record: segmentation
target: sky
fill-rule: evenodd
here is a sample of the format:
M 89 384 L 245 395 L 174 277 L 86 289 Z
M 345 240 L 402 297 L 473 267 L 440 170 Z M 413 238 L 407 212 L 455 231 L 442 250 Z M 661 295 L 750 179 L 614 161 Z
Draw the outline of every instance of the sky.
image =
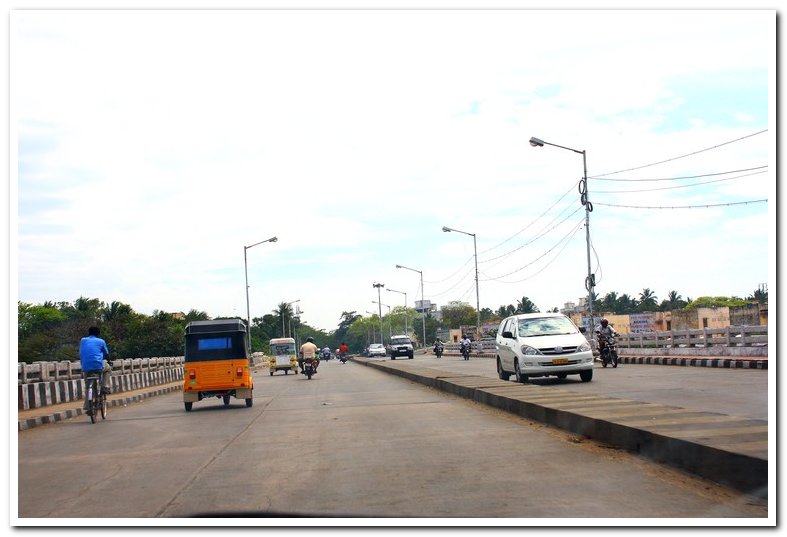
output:
M 139 313 L 204 311 L 211 316 L 246 316 L 246 275 L 251 318 L 272 312 L 279 303 L 296 301 L 304 323 L 330 332 L 346 310 L 365 315 L 378 312 L 378 282 L 383 311 L 421 299 L 420 272 L 425 298 L 440 306 L 456 300 L 476 305 L 475 260 L 480 307 L 495 309 L 527 297 L 542 311 L 587 297 L 588 248 L 598 296 L 653 291 L 660 302 L 674 289 L 685 299 L 703 296 L 748 296 L 764 283 L 775 292 L 776 170 L 776 12 L 772 10 L 682 10 L 384 9 L 132 10 L 18 9 L 10 12 L 11 299 L 27 302 L 74 301 L 81 296 L 126 303 Z M 579 190 L 586 162 L 590 203 L 588 241 Z M 549 143 L 532 148 L 531 136 Z

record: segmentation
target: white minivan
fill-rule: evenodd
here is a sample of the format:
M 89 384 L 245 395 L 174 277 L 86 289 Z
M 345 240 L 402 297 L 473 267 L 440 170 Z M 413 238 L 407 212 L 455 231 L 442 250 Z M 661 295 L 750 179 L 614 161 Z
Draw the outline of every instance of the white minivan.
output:
M 525 383 L 531 377 L 556 376 L 562 379 L 571 374 L 579 374 L 583 382 L 591 381 L 593 373 L 593 356 L 591 347 L 581 330 L 565 315 L 557 313 L 533 313 L 510 316 L 501 322 L 496 337 L 497 371 L 500 379 L 507 380 L 513 374 L 518 382 Z

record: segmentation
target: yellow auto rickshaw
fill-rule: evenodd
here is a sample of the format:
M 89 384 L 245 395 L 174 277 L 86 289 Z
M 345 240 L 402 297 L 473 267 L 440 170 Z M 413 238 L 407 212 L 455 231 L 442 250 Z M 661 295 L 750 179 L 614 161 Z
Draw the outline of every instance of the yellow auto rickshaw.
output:
M 287 374 L 292 370 L 296 375 L 298 372 L 298 365 L 296 348 L 296 344 L 294 338 L 275 338 L 270 340 L 269 344 L 270 348 L 270 354 L 268 362 L 270 375 L 273 376 L 276 371 L 283 370 Z
M 208 321 L 191 321 L 186 327 L 185 332 L 184 375 L 183 398 L 186 411 L 191 411 L 194 403 L 210 397 L 221 398 L 225 406 L 229 406 L 232 397 L 245 400 L 246 407 L 251 407 L 253 403 L 253 382 L 247 336 L 246 325 L 240 318 Z

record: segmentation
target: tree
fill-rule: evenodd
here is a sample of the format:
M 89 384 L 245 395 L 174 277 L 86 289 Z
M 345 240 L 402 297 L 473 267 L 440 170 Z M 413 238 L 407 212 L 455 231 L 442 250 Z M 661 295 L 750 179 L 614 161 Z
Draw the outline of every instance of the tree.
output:
M 675 290 L 673 290 L 668 293 L 667 299 L 663 300 L 659 307 L 659 311 L 673 311 L 682 309 L 687 305 L 687 301 L 683 300 L 681 295 Z
M 347 334 L 350 328 L 354 322 L 362 317 L 355 311 L 343 311 L 341 315 L 340 321 L 337 329 L 334 333 L 335 338 L 338 340 L 343 340 Z
M 618 303 L 618 294 L 613 291 L 612 292 L 608 292 L 600 302 L 599 312 L 617 313 Z
M 441 308 L 442 320 L 443 320 L 442 325 L 449 328 L 458 328 L 463 325 L 468 326 L 474 326 L 477 321 L 476 309 L 468 304 L 459 305 L 448 307 L 444 306 Z
M 614 313 L 623 314 L 636 313 L 638 304 L 635 299 L 624 293 L 618 298 Z
M 654 292 L 648 288 L 644 288 L 640 294 L 639 303 L 636 309 L 641 312 L 650 311 L 654 311 L 657 307 L 657 298 Z
M 509 317 L 515 314 L 516 308 L 512 305 L 508 305 L 506 306 L 500 306 L 496 312 L 497 316 L 502 319 Z
M 702 296 L 690 302 L 684 309 L 691 310 L 701 308 L 732 307 L 741 307 L 747 305 L 746 301 L 737 297 L 730 297 L 718 296 L 714 297 L 710 296 Z
M 278 304 L 277 309 L 273 310 L 273 313 L 278 316 L 279 321 L 278 322 L 281 328 L 280 337 L 285 337 L 285 333 L 287 329 L 287 325 L 294 319 L 293 312 L 291 305 L 285 302 L 283 302 Z
M 192 309 L 186 314 L 185 318 L 186 322 L 211 320 L 209 315 L 203 311 L 199 311 Z
M 532 302 L 528 297 L 523 296 L 517 303 L 515 314 L 538 313 L 539 309 Z
M 74 303 L 74 308 L 79 318 L 92 319 L 100 319 L 100 311 L 105 307 L 103 302 L 98 299 L 92 299 L 80 296 Z
M 746 299 L 756 301 L 761 304 L 768 304 L 768 293 L 767 286 L 762 286 L 756 290 L 750 295 Z
M 491 320 L 495 318 L 495 314 L 493 310 L 490 308 L 485 307 L 481 309 L 480 313 L 480 317 L 482 322 Z

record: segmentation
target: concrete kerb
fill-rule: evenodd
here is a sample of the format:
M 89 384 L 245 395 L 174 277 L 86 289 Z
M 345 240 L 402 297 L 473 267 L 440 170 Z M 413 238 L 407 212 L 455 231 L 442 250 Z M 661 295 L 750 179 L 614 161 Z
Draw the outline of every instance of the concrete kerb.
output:
M 30 429 L 34 427 L 66 420 L 80 416 L 85 413 L 79 400 L 78 406 L 71 406 L 71 408 L 58 408 L 69 404 L 73 405 L 74 402 L 61 404 L 50 408 L 44 407 L 32 410 L 40 415 L 18 420 L 18 431 Z M 148 398 L 176 391 L 182 390 L 182 384 L 164 386 L 156 388 L 152 387 L 139 393 L 130 393 L 122 397 L 111 398 L 108 402 L 109 408 L 129 404 L 134 402 L 138 402 Z
M 744 446 L 760 444 L 750 441 L 752 437 L 760 438 L 759 431 L 764 426 L 767 432 L 767 422 L 760 420 L 747 420 L 751 429 L 736 429 L 735 438 L 714 435 L 706 430 L 711 423 L 719 423 L 716 432 L 725 432 L 721 427 L 738 419 L 720 414 L 700 413 L 677 407 L 597 396 L 587 396 L 556 390 L 547 393 L 535 386 L 515 385 L 505 381 L 470 375 L 462 375 L 431 369 L 350 358 L 356 362 L 465 398 L 617 448 L 669 465 L 758 497 L 767 498 L 768 480 L 767 450 L 748 449 Z M 697 420 L 703 414 L 709 418 L 705 421 Z

